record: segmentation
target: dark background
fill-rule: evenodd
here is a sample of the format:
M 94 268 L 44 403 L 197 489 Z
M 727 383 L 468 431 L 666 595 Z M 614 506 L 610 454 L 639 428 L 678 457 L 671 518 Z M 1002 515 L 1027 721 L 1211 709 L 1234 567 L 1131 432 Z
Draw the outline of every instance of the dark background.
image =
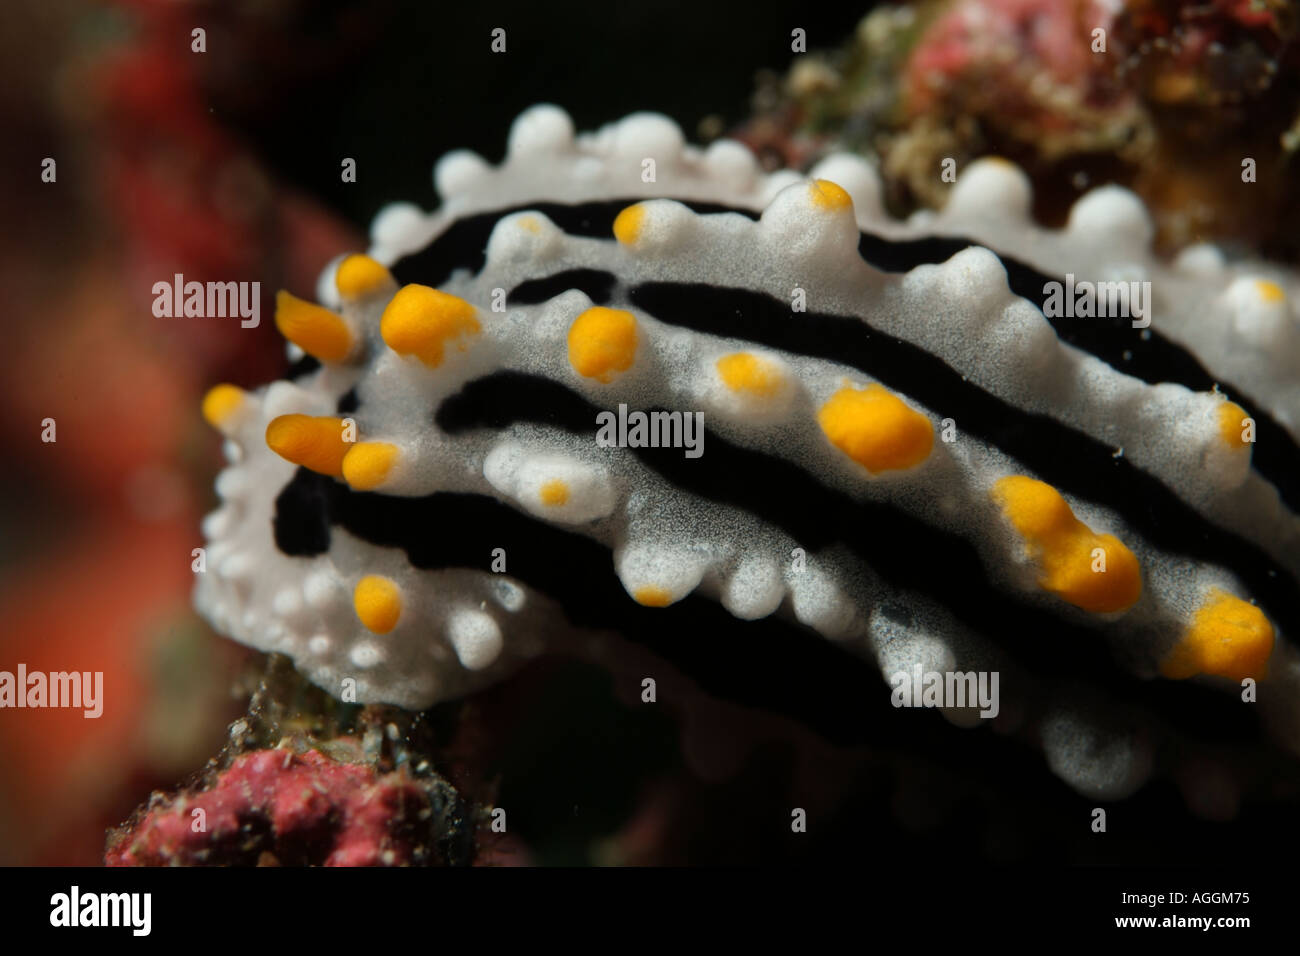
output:
M 156 787 L 171 788 L 216 751 L 245 701 L 227 699 L 242 648 L 202 628 L 190 606 L 189 554 L 219 466 L 219 441 L 198 419 L 199 397 L 216 381 L 261 384 L 281 373 L 283 346 L 269 321 L 252 336 L 231 325 L 156 321 L 149 312 L 151 283 L 179 271 L 198 279 L 250 279 L 308 296 L 320 268 L 339 251 L 362 249 L 371 217 L 390 201 L 435 206 L 431 169 L 441 154 L 467 147 L 498 163 L 513 119 L 531 104 L 555 102 L 587 131 L 641 109 L 667 113 L 694 142 L 706 117 L 726 129 L 748 117 L 758 71 L 788 69 L 792 29 L 806 29 L 809 52 L 838 48 L 872 4 L 483 4 L 125 0 L 51 0 L 20 7 L 0 45 L 0 67 L 20 78 L 0 86 L 0 111 L 9 139 L 0 154 L 5 222 L 0 268 L 16 333 L 0 355 L 0 434 L 11 453 L 0 497 L 0 666 L 106 668 L 111 709 L 95 727 L 48 712 L 5 713 L 0 749 L 0 862 L 93 863 L 101 857 L 105 827 L 117 824 Z M 827 800 L 805 840 L 787 832 L 794 758 L 787 750 L 762 751 L 732 780 L 704 789 L 684 769 L 673 719 L 619 702 L 607 673 L 586 665 L 550 663 L 465 705 L 519 718 L 498 735 L 499 798 L 539 862 L 593 862 L 592 844 L 625 826 L 652 785 L 668 791 L 642 857 L 659 862 L 897 861 L 951 852 L 976 860 L 1227 862 L 1295 847 L 1293 803 L 1248 806 L 1233 824 L 1191 820 L 1176 786 L 1161 779 L 1124 803 L 1104 841 L 1086 828 L 1091 801 L 1053 777 L 1033 747 L 947 727 L 931 712 L 872 729 L 884 740 L 879 758 L 812 768 L 808 797 Z M 230 169 L 249 169 L 260 204 L 241 218 L 246 198 L 216 189 Z M 32 187 L 42 156 L 59 157 L 59 187 Z M 59 419 L 60 444 L 40 446 L 35 425 L 46 415 Z M 189 53 L 191 28 L 207 29 L 207 53 Z M 340 182 L 342 158 L 358 160 L 358 182 Z M 507 53 L 490 52 L 493 28 L 507 30 Z M 132 55 L 135 71 L 101 69 Z
M 802 3 L 767 0 L 742 4 L 690 3 L 519 3 L 451 4 L 386 0 L 361 6 L 344 2 L 324 4 L 303 15 L 295 34 L 305 49 L 284 52 L 283 75 L 267 81 L 284 84 L 276 95 L 246 102 L 212 100 L 218 119 L 247 136 L 276 174 L 312 193 L 363 228 L 387 201 L 404 200 L 431 207 L 433 161 L 451 149 L 470 148 L 495 163 L 503 157 L 510 122 L 524 109 L 539 102 L 553 102 L 570 113 L 578 130 L 592 130 L 636 110 L 660 111 L 675 119 L 691 141 L 701 120 L 718 115 L 728 128 L 748 116 L 756 72 L 764 68 L 784 72 L 793 58 L 791 30 L 804 28 L 809 50 L 838 47 L 874 3 Z M 341 184 L 339 162 L 345 156 L 358 160 L 358 183 Z M 498 26 L 507 31 L 507 53 L 491 53 L 491 31 Z M 341 58 L 329 71 L 315 70 L 325 58 Z M 340 36 L 352 38 L 340 52 Z

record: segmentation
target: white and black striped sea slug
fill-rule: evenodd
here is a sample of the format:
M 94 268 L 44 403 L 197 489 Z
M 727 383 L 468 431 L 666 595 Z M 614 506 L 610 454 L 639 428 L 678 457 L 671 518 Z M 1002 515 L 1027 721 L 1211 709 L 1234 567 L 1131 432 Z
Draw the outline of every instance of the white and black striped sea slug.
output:
M 281 292 L 276 319 L 298 360 L 289 378 L 251 392 L 220 385 L 205 399 L 204 414 L 227 438 L 220 507 L 204 521 L 209 570 L 197 579 L 196 605 L 222 634 L 291 657 L 309 678 L 334 693 L 416 709 L 475 690 L 550 647 L 596 647 L 599 631 L 618 631 L 677 664 L 707 689 L 794 714 L 833 738 L 851 739 L 918 716 L 889 707 L 890 689 L 869 671 L 998 671 L 1003 704 L 993 724 L 1041 745 L 1053 770 L 1083 793 L 1123 796 L 1160 766 L 1207 747 L 1216 753 L 1264 748 L 1290 762 L 1300 739 L 1296 637 L 1300 632 L 1300 331 L 1294 310 L 1300 279 L 1258 263 L 1229 263 L 1211 247 L 1189 249 L 1170 265 L 1152 257 L 1146 211 L 1130 192 L 1107 186 L 1081 198 L 1061 231 L 1034 225 L 1026 177 L 1005 161 L 980 161 L 964 171 L 945 210 L 898 222 L 883 213 L 873 167 L 857 157 L 832 156 L 810 174 L 764 173 L 739 143 L 692 148 L 667 118 L 642 113 L 583 136 L 556 107 L 535 107 L 515 121 L 501 166 L 458 152 L 437 163 L 438 211 L 393 205 L 376 218 L 369 255 L 350 255 L 326 270 L 312 303 Z M 1044 315 L 1047 283 L 1149 280 L 1146 318 Z M 704 421 L 698 449 L 598 443 L 598 415 L 623 407 L 672 428 Z M 1244 679 L 1257 681 L 1257 703 L 1241 702 Z M 980 724 L 972 709 L 952 710 L 954 723 Z

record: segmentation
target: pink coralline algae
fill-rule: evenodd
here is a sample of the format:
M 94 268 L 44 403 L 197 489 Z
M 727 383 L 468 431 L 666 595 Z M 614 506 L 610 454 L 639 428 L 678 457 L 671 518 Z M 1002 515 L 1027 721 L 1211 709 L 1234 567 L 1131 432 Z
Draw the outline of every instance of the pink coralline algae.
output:
M 1083 122 L 1090 109 L 1110 108 L 1126 95 L 1110 79 L 1110 62 L 1079 39 L 1099 30 L 1109 33 L 1113 25 L 1113 5 L 1087 0 L 1047 2 L 1040 0 L 964 0 L 951 6 L 929 27 L 907 66 L 908 105 L 912 114 L 930 112 L 955 96 L 963 104 L 972 95 L 971 83 L 981 84 L 982 95 L 1000 98 L 999 108 L 1036 130 L 1061 130 Z
M 263 865 L 396 866 L 436 862 L 442 851 L 435 845 L 433 821 L 442 819 L 446 801 L 438 786 L 414 776 L 404 767 L 385 773 L 365 764 L 339 762 L 314 749 L 297 754 L 284 749 L 256 750 L 236 757 L 206 790 L 153 800 L 134 825 L 125 826 L 110 838 L 105 862 L 111 866 L 259 864 Z

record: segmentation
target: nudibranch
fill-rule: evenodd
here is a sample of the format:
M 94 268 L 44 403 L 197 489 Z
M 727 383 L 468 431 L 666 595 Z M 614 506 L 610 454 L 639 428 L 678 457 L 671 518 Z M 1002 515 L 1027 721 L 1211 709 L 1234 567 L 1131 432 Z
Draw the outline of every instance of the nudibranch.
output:
M 1300 739 L 1300 669 L 1291 643 L 1300 632 L 1300 334 L 1295 275 L 1197 246 L 1168 263 L 1152 254 L 1150 220 L 1132 193 L 1106 186 L 1084 196 L 1058 231 L 1033 223 L 1026 176 L 1006 161 L 979 160 L 962 173 L 945 208 L 900 221 L 885 214 L 873 165 L 858 156 L 831 155 L 809 173 L 765 172 L 738 142 L 692 147 L 668 118 L 643 113 L 580 136 L 563 110 L 540 105 L 516 119 L 500 166 L 460 151 L 436 164 L 437 211 L 395 204 L 376 217 L 370 250 L 331 263 L 310 300 L 281 292 L 275 319 L 295 361 L 288 378 L 253 391 L 218 385 L 204 401 L 203 414 L 225 437 L 229 464 L 215 483 L 222 504 L 204 520 L 208 569 L 197 577 L 196 605 L 217 630 L 255 648 L 288 654 L 307 677 L 336 695 L 418 709 L 483 688 L 570 634 L 623 633 L 672 659 L 696 657 L 703 687 L 730 681 L 750 703 L 798 693 L 820 724 L 881 719 L 890 693 L 859 671 L 999 671 L 1008 725 L 1028 721 L 1053 770 L 1082 793 L 1121 795 L 1141 783 L 1153 762 L 1153 725 L 1195 735 L 1209 724 L 1263 720 L 1286 747 Z M 1060 291 L 1149 282 L 1146 304 L 1129 314 L 1059 307 Z M 1073 689 L 1113 671 L 1101 699 Z M 1242 681 L 1260 682 L 1258 704 L 1238 702 Z M 980 723 L 962 708 L 948 709 L 954 723 Z

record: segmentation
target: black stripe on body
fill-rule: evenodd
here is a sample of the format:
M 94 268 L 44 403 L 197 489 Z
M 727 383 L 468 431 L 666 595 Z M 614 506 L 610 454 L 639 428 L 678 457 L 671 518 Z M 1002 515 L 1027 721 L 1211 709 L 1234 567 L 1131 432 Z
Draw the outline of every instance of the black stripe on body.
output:
M 402 548 L 412 566 L 423 569 L 466 568 L 487 571 L 493 548 L 506 549 L 508 574 L 560 602 L 573 625 L 611 629 L 649 648 L 718 697 L 796 718 L 832 741 L 890 743 L 889 692 L 875 666 L 801 625 L 776 614 L 753 622 L 737 619 L 711 599 L 695 593 L 666 608 L 647 608 L 632 601 L 615 575 L 609 549 L 578 532 L 549 525 L 484 495 L 445 493 L 407 498 L 353 490 L 329 477 L 301 469 L 276 498 L 276 544 L 288 555 L 313 556 L 328 550 L 331 527 L 339 527 L 377 546 Z M 921 585 L 920 590 L 961 612 L 967 623 L 993 627 L 984 635 L 1015 654 L 1017 666 L 1071 682 L 1095 678 L 1118 713 L 1126 707 L 1155 708 L 1178 730 L 1202 741 L 1260 739 L 1254 709 L 1239 707 L 1232 697 L 1189 682 L 1141 681 L 1115 669 L 1098 634 L 1007 598 L 988 585 L 970 544 L 896 514 L 885 517 L 891 528 L 912 527 L 917 535 L 889 541 L 889 560 L 875 569 L 885 577 Z M 820 512 L 821 522 L 847 531 L 861 551 L 886 538 L 870 520 L 880 516 L 868 510 L 857 515 Z M 708 458 L 718 453 L 721 440 L 712 435 Z M 896 600 L 897 614 L 907 615 L 901 599 Z
M 291 364 L 285 375 L 286 380 L 293 381 L 308 376 L 321 368 L 321 361 L 310 355 L 305 354 Z
M 575 289 L 582 291 L 597 305 L 608 303 L 619 280 L 613 273 L 600 270 L 582 268 L 568 270 L 545 277 L 524 281 L 509 291 L 507 299 L 509 305 L 536 305 L 547 301 L 567 291 Z
M 1131 319 L 1116 317 L 1077 319 L 1047 317 L 1060 339 L 1099 358 L 1117 370 L 1149 383 L 1171 382 L 1198 391 L 1208 391 L 1218 384 L 1256 423 L 1256 442 L 1251 454 L 1254 469 L 1277 488 L 1282 499 L 1294 512 L 1300 512 L 1300 443 L 1238 385 L 1213 377 L 1192 353 L 1160 334 L 1155 328 L 1133 329 Z M 568 234 L 611 240 L 614 219 L 621 210 L 641 200 L 629 198 L 571 205 L 556 203 L 533 203 L 459 219 L 427 247 L 400 260 L 392 270 L 401 283 L 416 282 L 436 286 L 445 281 L 454 269 L 465 268 L 478 272 L 484 266 L 486 244 L 496 222 L 504 216 L 528 210 L 542 212 Z M 896 241 L 861 232 L 858 251 L 867 263 L 884 272 L 904 272 L 923 264 L 940 264 L 971 245 L 984 245 L 964 238 L 933 237 Z M 1005 266 L 1011 291 L 1042 308 L 1045 283 L 1054 280 L 1020 261 L 993 251 Z M 757 212 L 717 204 L 683 201 L 698 214 L 733 212 L 757 220 Z M 522 283 L 509 297 L 527 305 L 539 286 L 555 276 Z M 599 305 L 599 287 L 579 283 L 569 287 L 581 288 Z
M 1064 492 L 1112 508 L 1151 543 L 1165 551 L 1222 566 L 1237 574 L 1278 625 L 1291 634 L 1298 634 L 1294 595 L 1300 590 L 1293 576 L 1255 544 L 1206 520 L 1158 479 L 1134 466 L 1126 456 L 1115 457 L 1111 447 L 1049 417 L 1025 410 L 979 387 L 935 355 L 907 341 L 879 332 L 859 318 L 807 312 L 792 321 L 787 303 L 749 290 L 654 282 L 629 289 L 631 304 L 661 321 L 718 336 L 746 339 L 775 349 L 853 366 L 943 416 L 953 416 L 960 428 L 999 449 Z
M 1232 383 L 1213 377 L 1194 354 L 1157 332 L 1153 326 L 1145 330 L 1134 328 L 1130 317 L 1104 316 L 1079 319 L 1043 314 L 1061 340 L 1090 354 L 1119 371 L 1151 384 L 1176 383 L 1195 391 L 1208 391 L 1218 386 L 1256 422 L 1256 442 L 1252 450 L 1252 466 L 1277 488 L 1281 497 L 1293 511 L 1300 511 L 1300 447 L 1288 430 Z M 904 273 L 922 264 L 940 264 L 976 242 L 964 239 L 935 237 L 897 242 L 863 233 L 858 248 L 866 262 L 883 271 Z M 1047 298 L 1043 286 L 1053 280 L 1023 262 L 995 251 L 1006 270 L 1011 291 L 1042 309 Z
M 562 230 L 571 235 L 590 238 L 611 239 L 614 219 L 625 207 L 643 200 L 625 199 L 572 205 L 550 202 L 536 202 L 470 216 L 455 221 L 427 246 L 404 257 L 394 264 L 391 271 L 400 284 L 417 283 L 436 287 L 446 281 L 455 270 L 465 268 L 477 273 L 484 267 L 487 241 L 498 221 L 508 215 L 526 211 L 539 212 L 551 220 Z M 678 200 L 699 214 L 735 212 L 756 220 L 757 213 L 713 203 Z

